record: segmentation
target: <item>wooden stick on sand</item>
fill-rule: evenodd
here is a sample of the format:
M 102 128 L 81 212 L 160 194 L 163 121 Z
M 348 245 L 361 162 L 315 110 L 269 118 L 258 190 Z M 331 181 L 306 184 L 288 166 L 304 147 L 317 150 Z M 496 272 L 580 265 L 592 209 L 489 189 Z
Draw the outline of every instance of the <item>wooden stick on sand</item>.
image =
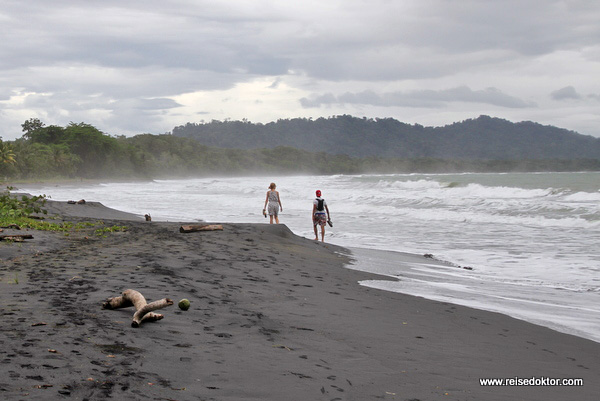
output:
M 204 224 L 202 225 L 182 225 L 180 228 L 180 232 L 183 233 L 187 233 L 199 231 L 208 231 L 223 230 L 223 226 L 219 224 L 220 225 L 216 225 Z

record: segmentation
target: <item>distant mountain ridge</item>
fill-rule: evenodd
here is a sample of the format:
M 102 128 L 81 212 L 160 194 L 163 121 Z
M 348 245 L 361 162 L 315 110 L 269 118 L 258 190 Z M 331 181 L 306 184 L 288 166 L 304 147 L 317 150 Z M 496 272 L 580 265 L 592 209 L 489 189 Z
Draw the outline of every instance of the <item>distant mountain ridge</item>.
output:
M 392 118 L 367 119 L 343 115 L 313 120 L 304 118 L 284 119 L 266 124 L 256 124 L 246 121 L 213 121 L 209 123 L 190 123 L 173 128 L 172 136 L 193 138 L 205 146 L 244 149 L 271 148 L 279 146 L 287 146 L 314 152 L 322 152 L 359 157 L 422 158 L 475 160 L 531 160 L 554 159 L 600 159 L 600 139 L 552 126 L 546 126 L 532 122 L 514 123 L 503 119 L 484 116 L 440 127 L 428 127 L 406 124 Z

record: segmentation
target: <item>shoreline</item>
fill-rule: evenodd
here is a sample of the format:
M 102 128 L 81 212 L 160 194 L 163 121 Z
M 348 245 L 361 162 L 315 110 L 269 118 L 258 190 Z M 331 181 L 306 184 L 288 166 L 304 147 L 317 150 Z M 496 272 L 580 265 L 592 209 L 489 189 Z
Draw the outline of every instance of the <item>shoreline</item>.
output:
M 502 314 L 564 333 L 588 339 L 600 343 L 600 313 L 595 309 L 596 299 L 593 293 L 581 292 L 563 292 L 563 296 L 568 293 L 568 300 L 557 299 L 551 287 L 546 293 L 540 290 L 532 294 L 528 287 L 505 283 L 483 282 L 472 276 L 467 268 L 431 256 L 424 262 L 423 256 L 388 250 L 378 250 L 367 248 L 349 248 L 353 252 L 354 260 L 347 268 L 383 276 L 378 278 L 361 281 L 359 284 L 384 291 L 397 292 L 441 302 L 445 302 Z
M 84 231 L 69 234 L 34 232 L 34 240 L 21 246 L 9 261 L 4 257 L 7 244 L 0 243 L 1 302 L 4 321 L 1 329 L 0 393 L 6 399 L 144 399 L 148 398 L 238 400 L 324 399 L 467 400 L 542 400 L 593 399 L 599 392 L 600 344 L 495 313 L 362 286 L 357 282 L 385 277 L 346 268 L 350 257 L 343 248 L 298 237 L 284 225 L 252 224 L 223 224 L 223 231 L 179 234 L 179 223 L 146 222 L 139 216 L 94 206 L 94 201 L 78 206 L 49 200 L 54 218 L 72 221 L 94 221 L 101 211 L 111 223 L 128 226 L 128 230 L 97 238 Z M 116 296 L 128 287 L 142 292 L 149 301 L 164 297 L 189 299 L 193 306 L 185 313 L 174 305 L 161 311 L 166 318 L 131 329 L 132 309 L 104 310 L 99 306 L 108 297 Z M 584 378 L 583 387 L 480 387 L 479 378 L 535 378 Z M 18 272 L 18 284 L 12 278 Z

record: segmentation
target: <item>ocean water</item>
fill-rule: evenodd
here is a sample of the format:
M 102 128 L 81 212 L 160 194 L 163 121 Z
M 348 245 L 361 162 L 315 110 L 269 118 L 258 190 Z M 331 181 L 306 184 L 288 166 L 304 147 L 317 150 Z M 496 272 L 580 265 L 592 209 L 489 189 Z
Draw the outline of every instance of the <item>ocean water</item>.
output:
M 320 189 L 329 206 L 334 226 L 327 229 L 326 241 L 351 248 L 356 258 L 351 268 L 387 275 L 390 280 L 369 280 L 360 284 L 498 312 L 600 342 L 600 172 L 582 173 L 444 174 L 414 174 L 201 178 L 125 183 L 107 183 L 80 186 L 66 185 L 20 188 L 33 194 L 45 194 L 56 200 L 92 200 L 120 210 L 140 214 L 150 213 L 155 221 L 268 222 L 261 214 L 269 182 L 276 182 L 284 206 L 279 219 L 298 235 L 313 238 L 311 213 L 315 190 Z M 450 264 L 416 262 L 398 253 L 430 254 Z

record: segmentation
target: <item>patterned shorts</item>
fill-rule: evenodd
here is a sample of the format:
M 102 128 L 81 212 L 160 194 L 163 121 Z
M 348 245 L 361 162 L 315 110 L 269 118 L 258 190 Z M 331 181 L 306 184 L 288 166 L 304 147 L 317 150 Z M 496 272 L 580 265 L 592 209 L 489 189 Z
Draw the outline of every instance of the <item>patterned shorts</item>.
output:
M 313 219 L 313 223 L 316 227 L 316 225 L 325 226 L 326 224 L 327 218 L 325 213 L 320 213 L 318 212 L 314 214 Z

